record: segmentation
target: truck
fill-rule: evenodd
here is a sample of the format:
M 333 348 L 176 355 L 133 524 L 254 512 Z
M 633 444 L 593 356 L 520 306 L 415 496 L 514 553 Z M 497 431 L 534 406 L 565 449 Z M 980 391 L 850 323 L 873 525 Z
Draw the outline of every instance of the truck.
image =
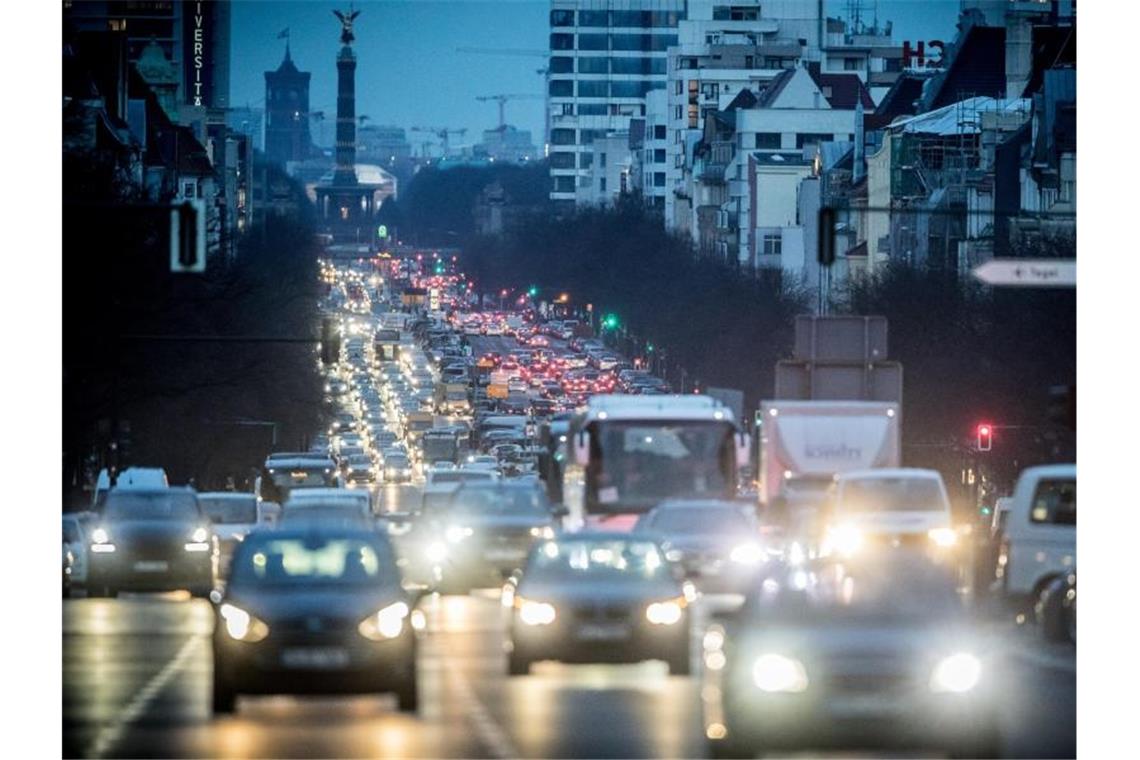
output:
M 717 399 L 699 395 L 612 395 L 591 396 L 585 409 L 572 418 L 565 442 L 559 442 L 562 460 L 560 489 L 547 487 L 549 492 L 560 491 L 567 513 L 563 525 L 568 531 L 589 528 L 623 531 L 631 530 L 639 517 L 666 499 L 724 500 L 736 498 L 738 469 L 748 464 L 751 454 L 751 437 L 740 429 L 731 410 Z
M 398 361 L 400 357 L 401 334 L 399 329 L 388 327 L 382 327 L 375 332 L 373 343 L 376 360 L 382 362 Z
M 434 392 L 434 400 L 437 413 L 442 414 L 467 414 L 471 408 L 467 393 L 467 385 L 463 383 L 440 382 L 435 385 Z
M 412 445 L 418 444 L 425 432 L 434 428 L 434 415 L 430 412 L 421 411 L 419 412 L 408 412 L 405 425 L 406 431 L 406 435 Z
M 790 400 L 761 401 L 759 433 L 759 498 L 764 505 L 771 505 L 781 497 L 788 502 L 819 499 L 830 487 L 836 475 L 849 471 L 876 468 L 901 467 L 900 415 L 899 404 L 892 402 L 834 400 L 794 401 Z

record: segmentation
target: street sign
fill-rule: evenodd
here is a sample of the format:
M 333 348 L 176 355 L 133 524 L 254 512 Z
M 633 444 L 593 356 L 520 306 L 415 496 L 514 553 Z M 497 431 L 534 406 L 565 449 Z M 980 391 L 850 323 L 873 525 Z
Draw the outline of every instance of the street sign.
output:
M 1076 262 L 1072 259 L 994 259 L 972 269 L 972 274 L 980 281 L 991 286 L 1072 288 L 1076 286 Z

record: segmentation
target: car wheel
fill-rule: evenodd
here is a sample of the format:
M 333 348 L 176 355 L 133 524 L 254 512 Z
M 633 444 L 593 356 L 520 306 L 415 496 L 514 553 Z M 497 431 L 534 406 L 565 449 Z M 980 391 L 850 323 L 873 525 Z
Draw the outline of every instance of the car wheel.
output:
M 417 678 L 414 669 L 410 676 L 405 679 L 395 691 L 398 709 L 401 712 L 414 713 L 418 711 L 418 689 Z
M 1067 637 L 1066 626 L 1061 602 L 1062 598 L 1060 593 L 1053 590 L 1053 586 L 1047 586 L 1040 594 L 1035 610 L 1038 624 L 1045 639 L 1051 641 L 1064 641 Z
M 531 661 L 527 658 L 521 655 L 516 651 L 512 651 L 508 656 L 508 676 L 520 676 L 529 675 L 530 671 Z

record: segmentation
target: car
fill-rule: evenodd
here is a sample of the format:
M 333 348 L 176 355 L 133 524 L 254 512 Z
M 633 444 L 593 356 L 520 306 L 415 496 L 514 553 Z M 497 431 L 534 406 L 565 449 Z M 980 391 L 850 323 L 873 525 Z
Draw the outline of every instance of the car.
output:
M 161 591 L 188 589 L 194 597 L 207 597 L 213 588 L 217 574 L 219 555 L 218 542 L 198 502 L 196 493 L 190 487 L 159 489 L 110 489 L 95 528 L 91 531 L 88 559 L 88 595 L 114 597 L 121 591 Z
M 1071 572 L 1055 578 L 1043 590 L 1035 607 L 1035 613 L 1038 625 L 1042 635 L 1047 641 L 1066 641 L 1076 645 L 1077 584 L 1075 567 Z
M 417 535 L 434 566 L 435 580 L 442 594 L 466 594 L 475 587 L 500 585 L 505 577 L 522 565 L 534 540 L 555 538 L 556 515 L 542 490 L 528 485 L 516 485 L 499 481 L 468 482 L 446 493 L 446 498 L 431 503 L 425 502 L 416 529 Z
M 710 757 L 751 757 L 763 753 L 850 750 L 903 752 L 948 751 L 954 757 L 986 758 L 1002 756 L 999 722 L 1000 687 L 991 658 L 994 648 L 962 602 L 954 570 L 932 560 L 923 548 L 903 547 L 899 551 L 876 553 L 853 565 L 840 557 L 823 558 L 810 569 L 779 564 L 757 581 L 741 609 L 715 618 L 702 637 L 702 719 Z
M 72 556 L 69 577 L 71 590 L 86 588 L 87 580 L 89 530 L 85 516 L 92 513 L 71 513 L 62 515 L 62 528 L 63 538 Z
M 295 505 L 288 510 L 282 512 L 281 518 L 277 523 L 277 527 L 293 527 L 300 524 L 317 523 L 325 527 L 332 526 L 350 527 L 367 530 L 375 528 L 377 524 L 375 519 L 362 513 L 357 505 L 345 502 L 317 502 Z
M 673 675 L 687 675 L 690 671 L 690 603 L 696 599 L 691 584 L 681 581 L 679 568 L 668 561 L 657 542 L 633 534 L 584 531 L 538 542 L 531 550 L 510 602 L 508 675 L 527 675 L 533 662 L 544 660 L 571 662 L 636 662 L 649 659 L 664 659 Z
M 388 483 L 400 483 L 409 482 L 412 478 L 413 471 L 411 462 L 406 453 L 400 449 L 392 448 L 385 451 L 384 474 L 384 480 Z
M 345 463 L 346 467 L 345 477 L 349 487 L 360 484 L 367 484 L 375 482 L 376 478 L 373 459 L 371 455 L 364 453 L 359 453 L 348 456 Z
M 1013 611 L 1019 614 L 1029 613 L 1054 579 L 1070 572 L 1076 563 L 1076 464 L 1032 466 L 1021 473 L 1015 486 L 1004 534 L 998 552 L 998 587 L 1004 602 Z
M 342 505 L 350 506 L 359 512 L 364 517 L 371 518 L 373 514 L 371 503 L 371 496 L 367 490 L 357 489 L 321 488 L 323 489 L 307 489 L 294 492 L 283 506 L 282 513 L 286 514 L 292 509 L 299 507 Z
M 767 549 L 761 539 L 760 526 L 752 507 L 729 501 L 703 500 L 670 500 L 659 504 L 640 518 L 634 527 L 634 532 L 650 534 L 659 541 L 668 559 L 681 565 L 686 574 L 702 593 L 729 593 L 742 594 L 752 586 L 756 574 L 769 558 Z
M 204 513 L 211 522 L 219 543 L 219 572 L 221 577 L 226 577 L 235 546 L 262 521 L 259 514 L 259 504 L 253 493 L 223 492 L 203 492 L 198 495 L 198 502 Z
M 66 534 L 62 534 L 62 594 L 63 598 L 69 598 L 72 594 L 72 574 L 74 562 L 74 557 L 68 543 Z
M 377 531 L 309 524 L 251 533 L 235 554 L 232 574 L 224 592 L 214 595 L 216 621 L 212 640 L 213 658 L 212 710 L 216 715 L 235 712 L 238 694 L 308 694 L 393 692 L 401 712 L 416 712 L 418 705 L 416 662 L 416 627 L 422 627 L 422 616 L 413 611 L 418 597 L 403 590 L 396 556 L 386 535 Z

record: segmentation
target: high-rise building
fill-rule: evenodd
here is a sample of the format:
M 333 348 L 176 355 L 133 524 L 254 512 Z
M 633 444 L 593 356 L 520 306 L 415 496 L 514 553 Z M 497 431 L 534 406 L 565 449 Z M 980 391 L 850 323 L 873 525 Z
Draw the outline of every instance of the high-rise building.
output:
M 564 208 L 585 202 L 592 194 L 590 170 L 593 159 L 593 140 L 613 133 L 628 132 L 631 119 L 645 116 L 645 96 L 651 90 L 664 88 L 666 75 L 666 49 L 677 44 L 677 25 L 685 16 L 686 0 L 552 0 L 549 69 L 551 199 Z
M 287 41 L 283 61 L 275 71 L 265 72 L 266 96 L 265 154 L 268 159 L 285 165 L 290 162 L 304 161 L 311 152 L 310 116 L 309 96 L 311 73 L 298 70 L 292 60 L 289 45 Z
M 179 71 L 178 100 L 180 104 L 208 108 L 227 108 L 229 103 L 231 17 L 229 0 L 65 0 L 63 9 L 64 21 L 78 31 L 115 31 L 126 35 L 128 61 L 137 63 L 145 48 L 152 42 L 161 48 L 165 56 Z

